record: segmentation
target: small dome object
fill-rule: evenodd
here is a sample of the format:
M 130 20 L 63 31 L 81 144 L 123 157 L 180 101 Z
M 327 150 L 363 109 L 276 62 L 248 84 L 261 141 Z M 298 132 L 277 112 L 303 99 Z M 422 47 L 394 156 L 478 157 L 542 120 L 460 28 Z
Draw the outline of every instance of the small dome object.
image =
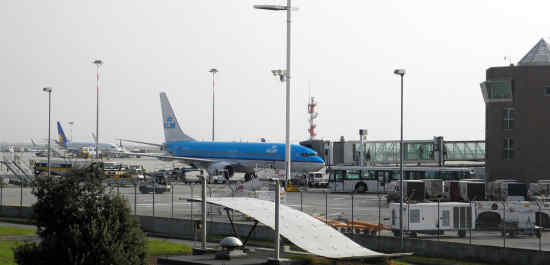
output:
M 235 237 L 231 236 L 227 237 L 226 237 L 220 241 L 220 244 L 222 248 L 232 249 L 243 246 L 243 244 L 241 240 Z

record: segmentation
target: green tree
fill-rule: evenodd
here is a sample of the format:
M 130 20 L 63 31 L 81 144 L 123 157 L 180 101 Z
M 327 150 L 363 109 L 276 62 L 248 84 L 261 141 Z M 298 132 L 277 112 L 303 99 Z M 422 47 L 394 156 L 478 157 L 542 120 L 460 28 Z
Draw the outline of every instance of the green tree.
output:
M 16 248 L 14 255 L 17 263 L 22 265 L 41 264 L 145 264 L 146 246 L 145 237 L 139 226 L 135 216 L 131 215 L 130 208 L 127 201 L 122 197 L 107 191 L 102 183 L 104 176 L 101 164 L 94 164 L 88 168 L 81 170 L 74 170 L 69 174 L 58 177 L 39 177 L 34 182 L 32 193 L 37 197 L 37 201 L 33 206 L 33 218 L 37 226 L 37 232 L 41 240 L 37 243 L 29 243 Z

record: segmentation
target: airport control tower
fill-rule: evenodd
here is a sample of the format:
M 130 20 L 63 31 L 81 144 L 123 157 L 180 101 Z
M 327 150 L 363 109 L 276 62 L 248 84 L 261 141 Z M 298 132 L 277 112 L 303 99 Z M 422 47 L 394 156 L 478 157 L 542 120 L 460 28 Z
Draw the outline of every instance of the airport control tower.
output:
M 518 178 L 524 181 L 531 181 L 550 178 L 550 163 L 548 163 L 548 152 L 550 148 L 550 45 L 542 38 L 516 65 L 512 64 L 501 67 L 492 67 L 486 70 L 486 80 L 481 83 L 481 88 L 486 107 L 486 166 L 489 179 L 503 179 Z

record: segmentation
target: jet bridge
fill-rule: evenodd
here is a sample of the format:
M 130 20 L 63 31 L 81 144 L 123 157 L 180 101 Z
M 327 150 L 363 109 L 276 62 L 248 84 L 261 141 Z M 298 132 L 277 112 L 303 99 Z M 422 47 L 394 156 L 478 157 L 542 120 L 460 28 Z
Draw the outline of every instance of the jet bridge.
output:
M 363 247 L 353 241 L 333 228 L 307 214 L 284 205 L 280 205 L 280 233 L 291 242 L 302 249 L 310 253 L 315 255 L 333 259 L 350 259 L 391 257 L 395 257 L 396 255 L 380 253 Z M 253 218 L 271 228 L 275 229 L 274 211 L 275 205 L 273 202 L 259 199 L 242 197 L 221 197 L 217 198 L 206 198 L 206 202 L 212 204 L 232 209 L 240 212 Z

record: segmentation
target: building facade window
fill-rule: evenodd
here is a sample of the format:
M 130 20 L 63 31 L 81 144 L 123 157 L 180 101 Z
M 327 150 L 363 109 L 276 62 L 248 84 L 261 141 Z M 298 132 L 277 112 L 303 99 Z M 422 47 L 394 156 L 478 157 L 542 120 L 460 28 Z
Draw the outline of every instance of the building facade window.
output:
M 515 112 L 513 108 L 506 108 L 504 109 L 503 128 L 506 130 L 510 130 L 514 128 Z
M 504 139 L 503 158 L 505 160 L 510 160 L 514 158 L 514 143 L 512 138 L 510 137 L 505 137 Z
M 550 85 L 549 87 L 545 87 L 544 90 L 544 95 L 546 96 L 550 96 Z

